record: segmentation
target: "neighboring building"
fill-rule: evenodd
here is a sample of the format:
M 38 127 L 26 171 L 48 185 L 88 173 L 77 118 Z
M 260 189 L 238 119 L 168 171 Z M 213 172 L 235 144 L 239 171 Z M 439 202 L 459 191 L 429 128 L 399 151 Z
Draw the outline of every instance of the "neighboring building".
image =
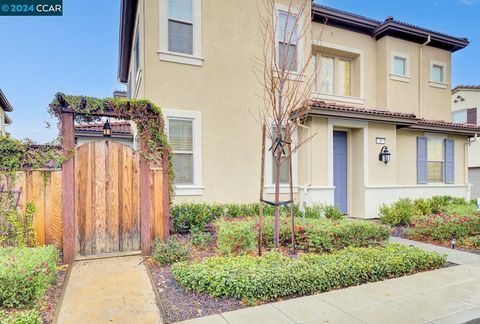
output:
M 446 194 L 462 197 L 469 197 L 466 141 L 480 131 L 480 127 L 450 123 L 451 54 L 469 45 L 467 39 L 451 36 L 394 20 L 379 21 L 312 3 L 312 24 L 306 39 L 312 44 L 297 44 L 295 39 L 288 45 L 298 50 L 297 72 L 309 53 L 313 52 L 317 62 L 322 62 L 305 127 L 297 132 L 298 141 L 317 134 L 293 156 L 293 178 L 296 201 L 303 206 L 324 202 L 336 204 L 351 217 L 377 218 L 379 206 L 402 197 L 415 198 Z M 262 38 L 258 29 L 260 20 L 257 0 L 163 0 L 151 1 L 121 0 L 119 80 L 127 84 L 128 98 L 148 98 L 160 106 L 167 120 L 167 129 L 173 150 L 173 163 L 177 176 L 175 201 L 238 202 L 256 202 L 259 196 L 261 138 L 259 126 L 253 115 L 262 104 L 262 89 L 253 71 L 253 57 L 262 57 Z M 273 199 L 273 172 L 271 151 L 266 153 L 266 199 Z M 384 145 L 392 154 L 388 165 L 379 161 L 379 153 Z M 278 14 L 283 16 L 287 1 L 278 2 Z M 288 193 L 288 184 L 281 187 L 283 193 Z
M 459 85 L 452 90 L 452 105 L 452 120 L 455 122 L 480 125 L 480 118 L 478 110 L 480 107 L 480 86 Z M 476 137 L 471 142 L 469 146 L 469 157 L 468 161 L 469 173 L 469 180 L 471 187 L 471 198 L 475 199 L 480 197 L 480 144 Z
M 75 125 L 75 142 L 77 146 L 90 142 L 95 141 L 102 141 L 106 139 L 113 141 L 119 142 L 129 146 L 133 147 L 134 141 L 134 137 L 131 124 L 130 122 L 111 122 L 110 125 L 111 125 L 112 133 L 111 137 L 106 138 L 103 134 L 103 123 L 83 124 Z
M 0 136 L 4 136 L 7 134 L 6 130 L 6 126 L 11 124 L 12 121 L 6 113 L 7 112 L 12 112 L 13 108 L 9 102 L 1 89 L 0 90 Z

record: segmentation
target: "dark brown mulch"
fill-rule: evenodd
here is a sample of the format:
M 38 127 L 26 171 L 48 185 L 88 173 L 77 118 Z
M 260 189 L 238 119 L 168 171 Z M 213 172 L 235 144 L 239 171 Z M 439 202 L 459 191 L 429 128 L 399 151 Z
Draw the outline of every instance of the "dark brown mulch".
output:
M 56 282 L 47 290 L 44 296 L 39 303 L 42 321 L 45 324 L 49 324 L 53 322 L 55 314 L 56 309 L 60 300 L 61 294 L 68 270 L 68 265 L 58 265 L 57 278 Z
M 193 318 L 206 316 L 248 307 L 241 302 L 232 298 L 213 298 L 209 295 L 204 293 L 199 293 L 187 291 L 180 286 L 174 279 L 172 275 L 169 267 L 162 267 L 154 262 L 149 260 L 148 265 L 150 269 L 157 289 L 158 289 L 163 316 L 166 323 L 170 323 L 189 319 Z

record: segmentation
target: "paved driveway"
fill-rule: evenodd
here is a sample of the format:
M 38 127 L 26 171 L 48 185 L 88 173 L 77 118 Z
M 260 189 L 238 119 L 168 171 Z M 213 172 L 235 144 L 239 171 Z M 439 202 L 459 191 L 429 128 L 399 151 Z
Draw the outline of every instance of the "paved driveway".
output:
M 145 266 L 142 262 L 142 258 L 138 256 L 132 256 L 76 262 L 72 269 L 61 306 L 58 319 L 58 324 L 68 324 L 73 323 L 77 324 L 86 323 L 92 324 L 101 323 L 122 323 L 133 324 L 138 323 L 153 324 L 162 323 L 161 316 L 157 306 L 154 292 Z

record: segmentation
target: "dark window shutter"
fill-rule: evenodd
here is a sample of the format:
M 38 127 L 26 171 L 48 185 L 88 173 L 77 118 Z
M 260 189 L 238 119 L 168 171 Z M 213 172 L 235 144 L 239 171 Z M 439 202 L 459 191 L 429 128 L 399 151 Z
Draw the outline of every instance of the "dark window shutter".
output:
M 420 184 L 426 184 L 427 182 L 427 138 L 425 137 L 417 137 L 417 183 Z
M 467 110 L 467 123 L 470 124 L 477 124 L 477 108 L 471 108 Z
M 448 184 L 453 184 L 454 182 L 454 140 L 450 139 L 445 139 L 444 143 L 445 145 L 445 161 L 444 165 L 445 169 L 445 183 Z

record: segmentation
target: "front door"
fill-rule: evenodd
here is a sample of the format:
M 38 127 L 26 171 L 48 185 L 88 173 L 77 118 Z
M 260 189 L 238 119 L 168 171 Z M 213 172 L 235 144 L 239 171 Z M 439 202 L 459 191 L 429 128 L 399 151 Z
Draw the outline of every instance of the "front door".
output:
M 339 131 L 334 131 L 333 138 L 333 182 L 335 187 L 334 196 L 334 202 L 337 207 L 345 214 L 347 214 L 347 145 L 347 132 Z

